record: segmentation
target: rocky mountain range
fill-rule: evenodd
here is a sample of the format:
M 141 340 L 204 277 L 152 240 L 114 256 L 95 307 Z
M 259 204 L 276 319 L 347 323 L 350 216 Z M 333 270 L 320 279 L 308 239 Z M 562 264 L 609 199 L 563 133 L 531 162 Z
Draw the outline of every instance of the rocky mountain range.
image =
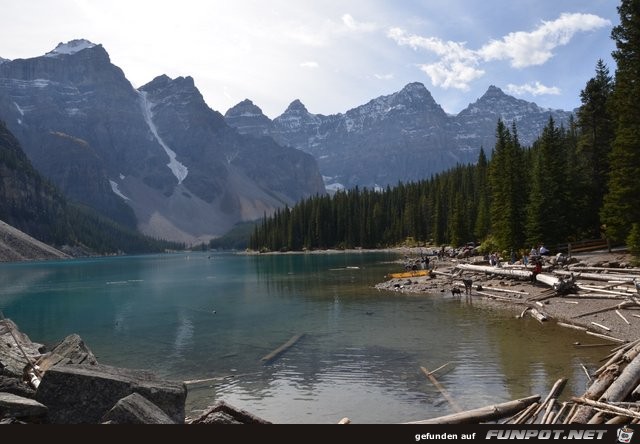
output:
M 286 204 L 290 205 L 305 197 L 326 192 L 315 159 L 310 155 L 294 148 L 279 145 L 273 139 L 245 136 L 229 126 L 222 115 L 209 108 L 190 77 L 173 79 L 163 76 L 136 90 L 127 79 L 123 71 L 112 63 L 104 48 L 84 40 L 76 40 L 59 46 L 44 56 L 0 62 L 0 118 L 17 138 L 34 166 L 60 188 L 67 197 L 94 208 L 125 226 L 134 227 L 151 236 L 190 243 L 223 234 L 239 221 L 256 219 Z
M 357 186 L 378 187 L 427 178 L 459 163 L 476 162 L 480 147 L 491 153 L 497 120 L 516 123 L 521 143 L 531 145 L 551 116 L 559 123 L 568 121 L 570 112 L 543 109 L 532 103 L 511 97 L 493 86 L 479 99 L 455 116 L 446 114 L 422 83 L 410 83 L 399 92 L 377 98 L 347 112 L 328 116 L 310 113 L 300 100 L 293 101 L 281 116 L 271 120 L 250 100 L 243 101 L 222 115 L 208 106 L 190 77 L 171 78 L 161 75 L 139 89 L 133 87 L 121 69 L 113 64 L 104 48 L 82 39 L 61 44 L 45 55 L 29 59 L 0 60 L 0 117 L 19 141 L 34 167 L 58 186 L 67 197 L 95 209 L 119 223 L 155 237 L 190 243 L 222 235 L 238 222 L 257 219 L 285 205 L 292 205 L 300 199 L 330 190 Z
M 495 143 L 496 122 L 501 119 L 509 125 L 515 121 L 521 143 L 528 146 L 539 136 L 551 116 L 558 123 L 568 122 L 571 112 L 544 109 L 533 103 L 511 97 L 492 85 L 483 96 L 455 116 L 449 115 L 438 105 L 422 83 L 411 83 L 397 93 L 377 98 L 366 104 L 341 114 L 327 116 L 310 113 L 299 100 L 292 102 L 282 115 L 272 120 L 263 114 L 260 108 L 249 100 L 245 100 L 227 111 L 225 115 L 226 121 L 241 133 L 259 136 L 270 136 L 280 144 L 292 146 L 316 156 L 328 189 L 350 188 L 356 186 L 376 187 L 423 179 L 461 163 L 475 162 L 482 146 L 489 155 Z

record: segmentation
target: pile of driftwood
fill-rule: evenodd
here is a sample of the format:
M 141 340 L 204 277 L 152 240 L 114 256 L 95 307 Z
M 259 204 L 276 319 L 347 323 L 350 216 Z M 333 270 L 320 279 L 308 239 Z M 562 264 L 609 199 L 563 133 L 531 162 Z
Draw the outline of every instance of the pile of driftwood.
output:
M 600 300 L 611 300 L 616 302 L 610 306 L 575 315 L 575 319 L 597 314 L 612 311 L 629 326 L 629 316 L 640 318 L 640 314 L 636 314 L 630 311 L 625 315 L 622 310 L 640 310 L 640 268 L 590 267 L 577 265 L 556 269 L 552 266 L 546 266 L 546 271 L 535 275 L 535 282 L 549 286 L 541 295 L 531 297 L 527 292 L 478 285 L 474 293 L 492 299 L 527 306 L 522 314 L 527 313 L 542 322 L 550 318 L 544 311 L 546 301 L 555 297 L 562 303 L 578 305 L 581 299 Z M 521 266 L 505 266 L 501 267 L 464 264 L 458 264 L 451 274 L 452 278 L 461 277 L 464 272 L 481 273 L 522 280 L 533 280 L 532 271 Z M 559 325 L 584 330 L 589 334 L 621 343 L 623 340 L 601 333 L 611 331 L 609 327 L 600 323 L 591 322 L 600 333 L 588 331 L 583 327 L 578 327 L 571 324 L 559 323 Z M 461 286 L 460 282 L 453 281 L 454 286 Z
M 414 424 L 469 424 L 491 422 L 507 424 L 624 424 L 640 422 L 640 339 L 614 348 L 606 363 L 594 373 L 591 385 L 581 397 L 573 397 L 561 402 L 559 398 L 567 382 L 566 378 L 559 379 L 544 399 L 538 395 L 466 411 L 461 411 L 456 403 L 440 384 L 436 385 L 456 412 L 449 415 L 410 423 Z M 424 368 L 423 371 L 435 385 L 433 372 L 427 373 Z
M 422 370 L 443 395 L 455 412 L 449 415 L 415 422 L 411 424 L 467 424 L 493 422 L 508 424 L 624 424 L 640 422 L 640 339 L 630 342 L 610 336 L 590 331 L 585 327 L 559 322 L 560 326 L 582 330 L 589 334 L 621 344 L 604 359 L 605 363 L 592 374 L 583 366 L 591 385 L 581 397 L 571 397 L 561 401 L 560 397 L 567 381 L 564 377 L 558 380 L 544 399 L 537 395 L 463 412 L 430 371 Z M 576 314 L 576 318 L 612 311 L 629 325 L 626 315 L 640 318 L 640 314 L 633 314 L 631 310 L 640 308 L 640 268 L 590 267 L 570 266 L 555 270 L 551 267 L 535 276 L 535 280 L 550 287 L 539 295 L 531 297 L 528 292 L 477 285 L 473 293 L 500 301 L 505 301 L 526 306 L 521 316 L 528 312 L 541 321 L 548 319 L 543 310 L 545 300 L 561 297 L 560 301 L 578 305 L 580 299 L 612 299 L 612 305 L 593 311 Z M 468 264 L 458 264 L 450 275 L 452 279 L 461 278 L 463 273 L 468 272 L 532 280 L 532 271 L 525 268 L 480 266 Z M 598 323 L 590 322 L 601 330 L 610 331 L 608 327 Z M 453 285 L 461 285 L 454 281 Z

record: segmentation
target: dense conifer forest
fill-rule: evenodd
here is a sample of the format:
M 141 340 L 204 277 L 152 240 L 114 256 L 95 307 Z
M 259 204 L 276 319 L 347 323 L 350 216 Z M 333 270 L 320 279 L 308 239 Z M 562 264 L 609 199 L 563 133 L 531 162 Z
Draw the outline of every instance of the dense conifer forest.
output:
M 550 119 L 539 138 L 529 148 L 520 145 L 516 122 L 497 122 L 495 146 L 481 149 L 476 164 L 462 165 L 417 183 L 402 183 L 384 190 L 354 189 L 308 199 L 291 208 L 285 207 L 256 225 L 250 241 L 250 248 L 259 251 L 275 251 L 338 248 L 376 248 L 394 246 L 406 243 L 458 246 L 470 241 L 481 242 L 488 248 L 506 251 L 544 243 L 551 246 L 578 240 L 606 237 L 616 244 L 626 244 L 637 257 L 640 253 L 640 105 L 640 0 L 622 0 L 618 9 L 621 21 L 610 34 L 617 48 L 613 55 L 616 65 L 615 74 L 600 60 L 596 62 L 594 77 L 587 82 L 580 95 L 581 105 L 576 115 L 565 127 Z

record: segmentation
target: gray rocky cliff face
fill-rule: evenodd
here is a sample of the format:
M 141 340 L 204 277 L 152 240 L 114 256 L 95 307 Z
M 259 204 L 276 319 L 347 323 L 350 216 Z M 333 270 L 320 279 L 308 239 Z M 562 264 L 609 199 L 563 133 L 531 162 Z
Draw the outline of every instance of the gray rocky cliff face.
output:
M 529 145 L 540 135 L 550 116 L 560 123 L 568 121 L 570 112 L 545 110 L 532 103 L 514 98 L 491 86 L 485 95 L 456 116 L 447 115 L 421 83 L 411 83 L 397 93 L 380 97 L 342 114 L 327 116 L 313 114 L 298 100 L 294 101 L 282 115 L 270 121 L 257 106 L 247 100 L 230 109 L 225 116 L 228 123 L 244 134 L 269 135 L 279 143 L 296 147 L 315 156 L 329 189 L 359 186 L 376 187 L 423 179 L 461 163 L 476 162 L 481 146 L 489 153 L 495 144 L 495 131 L 499 117 L 507 123 L 516 122 L 522 144 Z
M 301 198 L 324 192 L 324 186 L 314 158 L 295 149 L 277 146 L 270 138 L 264 140 L 243 136 L 227 125 L 223 116 L 208 107 L 190 77 L 174 79 L 160 76 L 139 90 L 134 89 L 120 68 L 112 64 L 104 47 L 84 41 L 72 41 L 43 56 L 25 60 L 6 61 L 0 65 L 0 118 L 17 137 L 34 166 L 57 185 L 66 195 L 91 207 L 121 223 L 156 237 L 187 242 L 203 241 L 224 233 L 238 222 L 258 218 L 286 204 L 292 205 Z

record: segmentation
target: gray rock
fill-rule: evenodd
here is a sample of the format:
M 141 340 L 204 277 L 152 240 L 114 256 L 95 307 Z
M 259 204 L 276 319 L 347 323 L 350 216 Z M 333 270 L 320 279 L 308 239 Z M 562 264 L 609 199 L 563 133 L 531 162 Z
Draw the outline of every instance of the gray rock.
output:
M 20 346 L 33 363 L 41 354 L 40 350 L 44 347 L 41 344 L 33 343 L 26 334 L 20 332 L 15 323 L 9 319 L 0 320 L 0 374 L 13 377 L 22 378 L 24 368 L 30 363 L 27 360 L 20 349 Z
M 80 336 L 75 333 L 66 337 L 62 342 L 55 346 L 51 352 L 42 356 L 37 363 L 43 372 L 56 365 L 61 364 L 72 364 L 95 365 L 99 363 L 92 352 L 86 345 Z
M 35 390 L 28 385 L 24 383 L 21 379 L 13 377 L 9 377 L 0 375 L 0 392 L 9 393 L 26 398 L 30 398 L 31 399 L 35 398 Z
M 116 424 L 174 424 L 174 421 L 165 414 L 160 408 L 138 393 L 134 393 L 117 402 L 115 406 L 104 416 L 103 423 Z
M 241 409 L 239 409 L 224 402 L 225 401 L 220 401 L 208 409 L 200 417 L 188 421 L 189 424 L 270 424 L 270 422 Z
M 36 400 L 49 407 L 49 422 L 63 424 L 90 423 L 99 423 L 106 413 L 121 399 L 133 393 L 138 393 L 156 405 L 176 423 L 183 423 L 185 415 L 185 403 L 187 391 L 184 383 L 164 380 L 160 379 L 149 371 L 124 369 L 97 364 L 92 366 L 82 365 L 56 365 L 46 372 L 36 394 Z
M 47 413 L 47 407 L 40 403 L 32 399 L 25 398 L 9 393 L 0 393 L 0 417 L 23 418 L 33 418 L 44 417 Z

